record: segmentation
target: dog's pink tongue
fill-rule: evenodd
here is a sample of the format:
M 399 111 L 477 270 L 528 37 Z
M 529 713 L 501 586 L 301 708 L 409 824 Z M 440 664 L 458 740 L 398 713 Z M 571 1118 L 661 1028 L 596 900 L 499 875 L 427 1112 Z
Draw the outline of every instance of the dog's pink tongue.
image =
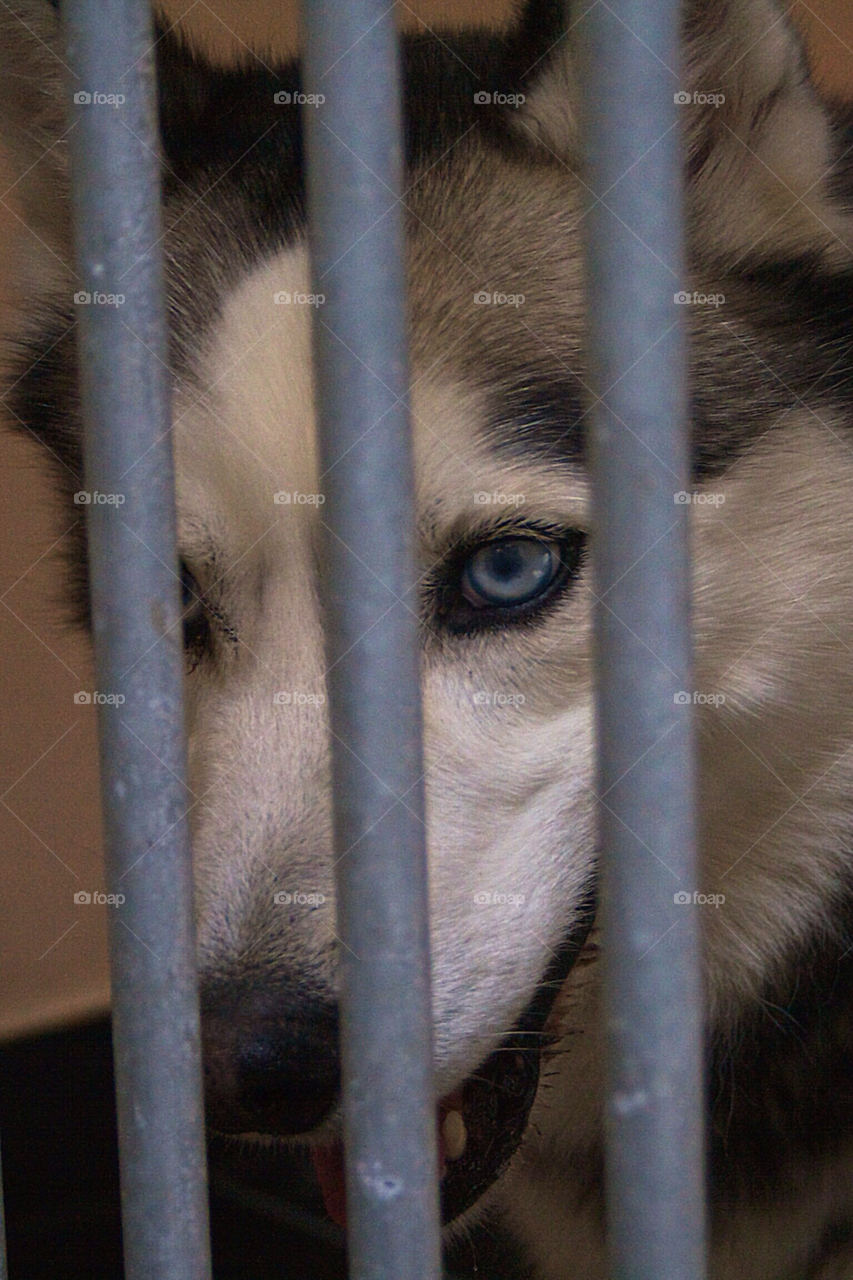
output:
M 340 1142 L 326 1146 L 316 1146 L 311 1149 L 315 1169 L 327 1212 L 334 1222 L 342 1227 L 346 1227 L 346 1201 L 343 1146 Z

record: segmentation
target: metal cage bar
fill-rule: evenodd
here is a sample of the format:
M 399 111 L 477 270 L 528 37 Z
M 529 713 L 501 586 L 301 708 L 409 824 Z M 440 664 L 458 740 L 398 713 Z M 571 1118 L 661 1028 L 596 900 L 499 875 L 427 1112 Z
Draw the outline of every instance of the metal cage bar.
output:
M 161 246 L 160 182 L 152 22 L 148 0 L 64 0 L 62 7 L 74 113 L 69 135 L 78 290 L 77 305 L 87 504 L 91 601 L 98 691 L 112 700 L 99 706 L 100 752 L 109 891 L 126 899 L 110 913 L 110 946 L 126 1280 L 207 1280 L 210 1274 L 190 855 L 186 811 L 182 633 L 177 565 L 165 295 Z
M 350 1275 L 356 1280 L 437 1280 L 441 1270 L 429 962 L 412 460 L 409 422 L 402 208 L 403 168 L 399 56 L 394 10 L 383 0 L 304 0 L 304 90 L 326 100 L 306 111 L 309 212 L 314 292 L 326 296 L 314 327 L 315 382 L 325 503 L 327 635 L 335 808 L 336 868 L 342 985 L 342 1049 L 345 1101 L 346 1182 Z
M 705 1275 L 703 1031 L 698 909 L 692 901 L 697 882 L 694 788 L 688 527 L 690 468 L 685 346 L 677 295 L 684 278 L 682 197 L 683 165 L 677 112 L 680 6 L 677 0 L 623 0 L 591 8 L 581 24 L 586 161 L 591 204 L 586 218 L 592 388 L 596 396 L 591 437 L 600 830 L 603 852 L 605 1007 L 607 1044 L 607 1214 L 609 1243 L 614 1280 L 698 1280 Z

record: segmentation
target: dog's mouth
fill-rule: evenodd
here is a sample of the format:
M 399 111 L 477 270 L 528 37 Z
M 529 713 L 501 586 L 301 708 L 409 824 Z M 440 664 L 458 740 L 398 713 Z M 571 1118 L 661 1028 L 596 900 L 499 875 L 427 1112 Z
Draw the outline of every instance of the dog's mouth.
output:
M 556 997 L 586 942 L 595 917 L 593 895 L 588 896 L 577 923 L 550 964 L 525 1011 L 503 1041 L 461 1087 L 439 1101 L 437 1115 L 442 1217 L 446 1225 L 470 1209 L 502 1175 L 522 1142 L 538 1088 L 542 1053 L 557 1039 L 544 1030 Z M 311 1147 L 314 1164 L 328 1215 L 342 1226 L 346 1224 L 346 1205 L 343 1143 L 337 1142 Z
M 442 1099 L 437 1109 L 438 1144 L 443 1222 L 449 1223 L 469 1209 L 502 1174 L 521 1142 L 537 1090 L 541 1047 L 532 1050 L 523 1036 L 511 1036 L 518 1044 L 504 1043 L 460 1089 Z M 346 1225 L 346 1208 L 343 1143 L 339 1141 L 310 1148 L 328 1215 L 341 1226 Z

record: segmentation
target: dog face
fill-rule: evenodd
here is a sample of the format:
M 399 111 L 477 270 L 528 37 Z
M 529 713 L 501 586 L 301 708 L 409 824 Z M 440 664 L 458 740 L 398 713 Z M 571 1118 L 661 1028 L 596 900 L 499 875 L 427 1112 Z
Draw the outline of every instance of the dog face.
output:
M 462 1111 L 474 1149 L 479 1116 L 464 1114 L 464 1087 L 529 1007 L 552 957 L 576 925 L 596 863 L 589 542 L 595 535 L 583 455 L 587 409 L 582 242 L 587 193 L 583 179 L 574 36 L 562 41 L 555 7 L 532 5 L 507 40 L 466 40 L 463 75 L 455 52 L 424 38 L 407 46 L 409 134 L 408 240 L 419 573 L 408 602 L 421 620 L 437 1087 L 443 1113 Z M 298 114 L 283 115 L 275 93 L 297 91 L 297 70 L 216 72 L 166 39 L 161 50 L 167 237 L 173 322 L 175 442 L 183 581 L 200 964 L 214 1124 L 238 1132 L 335 1138 L 337 940 L 322 605 L 324 482 L 315 444 L 310 329 L 321 302 L 307 262 Z M 727 1025 L 826 914 L 841 884 L 853 742 L 853 576 L 846 494 L 850 476 L 849 219 L 841 200 L 834 128 L 809 89 L 795 41 L 771 5 L 745 0 L 687 14 L 683 87 L 692 272 L 685 298 L 675 280 L 673 308 L 684 307 L 690 336 L 696 490 L 689 494 L 695 553 L 696 702 L 698 706 L 703 892 L 726 901 L 704 915 L 711 1020 Z M 49 13 L 33 2 L 2 19 L 3 56 L 33 64 L 34 101 L 3 103 L 6 131 L 21 168 L 23 193 L 38 240 L 64 246 L 61 147 L 56 145 L 64 101 L 50 47 L 57 40 Z M 79 488 L 79 438 L 69 276 L 34 250 L 26 265 L 38 297 L 10 407 L 63 460 L 65 487 Z M 558 1060 L 550 1097 L 533 1103 L 545 1146 L 588 1150 L 598 1129 L 600 1070 L 592 1030 L 583 1049 Z M 559 996 L 549 1027 L 559 1038 L 593 1022 L 597 967 L 582 963 Z M 514 103 L 479 102 L 485 82 Z

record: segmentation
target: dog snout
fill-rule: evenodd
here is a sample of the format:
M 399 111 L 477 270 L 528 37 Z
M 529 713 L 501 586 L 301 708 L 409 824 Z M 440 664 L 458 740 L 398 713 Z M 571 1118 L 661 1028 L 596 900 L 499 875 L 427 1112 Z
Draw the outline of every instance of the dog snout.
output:
M 202 993 L 202 1025 L 207 1121 L 215 1129 L 225 1133 L 259 1133 L 285 1136 L 303 1134 L 317 1127 L 335 1106 L 340 1084 L 338 1012 L 335 1003 L 317 996 L 296 996 L 292 991 L 262 992 L 254 990 L 235 990 L 232 985 L 226 993 Z

